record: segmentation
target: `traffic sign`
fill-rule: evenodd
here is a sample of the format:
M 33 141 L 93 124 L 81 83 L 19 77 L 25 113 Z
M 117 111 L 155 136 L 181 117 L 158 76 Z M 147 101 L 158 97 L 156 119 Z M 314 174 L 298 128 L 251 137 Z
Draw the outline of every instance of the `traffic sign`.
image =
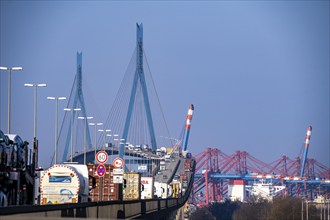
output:
M 100 163 L 106 163 L 108 159 L 108 154 L 104 151 L 99 151 L 96 155 L 96 160 Z
M 113 178 L 113 183 L 119 184 L 123 183 L 123 175 L 114 175 Z
M 113 170 L 113 174 L 116 175 L 123 175 L 124 174 L 124 170 L 121 168 L 114 168 Z
M 124 166 L 124 162 L 123 159 L 119 158 L 115 158 L 113 161 L 113 164 L 114 168 L 122 168 Z
M 138 170 L 147 170 L 147 165 L 138 165 Z
M 104 165 L 103 164 L 99 164 L 97 168 L 97 173 L 99 177 L 101 177 L 105 175 L 106 171 L 106 169 Z

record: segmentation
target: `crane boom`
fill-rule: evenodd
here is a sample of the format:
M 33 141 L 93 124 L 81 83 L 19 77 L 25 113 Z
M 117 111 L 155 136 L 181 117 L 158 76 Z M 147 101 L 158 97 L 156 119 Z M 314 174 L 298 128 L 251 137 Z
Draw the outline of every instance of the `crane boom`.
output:
M 186 119 L 185 132 L 184 131 L 183 147 L 184 151 L 186 151 L 188 143 L 189 136 L 191 124 L 192 117 L 194 109 L 194 105 L 192 103 L 189 107 L 188 112 Z
M 301 167 L 300 177 L 303 177 L 304 175 L 304 171 L 307 158 L 308 151 L 310 139 L 311 136 L 312 126 L 309 126 L 307 129 L 306 138 L 305 136 L 304 151 L 303 158 L 302 162 Z

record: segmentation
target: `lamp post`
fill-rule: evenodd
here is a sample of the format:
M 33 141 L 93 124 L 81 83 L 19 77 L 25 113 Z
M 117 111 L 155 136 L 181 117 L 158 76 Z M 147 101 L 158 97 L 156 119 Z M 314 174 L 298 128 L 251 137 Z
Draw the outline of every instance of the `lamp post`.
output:
M 34 156 L 33 159 L 35 160 L 34 163 L 35 168 L 39 167 L 38 166 L 38 157 L 37 134 L 37 88 L 40 87 L 45 87 L 48 85 L 44 84 L 37 84 L 39 83 L 33 84 L 29 84 L 27 83 L 23 85 L 26 87 L 33 87 L 34 89 L 34 143 L 33 152 Z
M 79 111 L 82 109 L 78 108 L 65 108 L 64 111 L 70 111 L 72 112 L 71 125 L 71 132 L 70 130 L 71 135 L 70 140 L 71 138 L 71 145 L 70 143 L 71 147 L 70 147 L 71 149 L 71 157 L 70 161 L 73 162 L 73 131 L 74 115 L 74 111 Z
M 11 109 L 11 72 L 12 70 L 16 70 L 18 71 L 24 69 L 21 67 L 0 67 L 0 70 L 7 70 L 8 72 L 8 134 L 10 134 L 10 121 L 11 113 L 10 115 Z
M 99 132 L 103 132 L 104 134 L 104 138 L 103 136 L 104 143 L 103 147 L 105 148 L 106 140 L 106 134 L 107 132 L 111 132 L 111 130 L 109 129 L 103 130 L 105 129 L 98 129 Z
M 97 141 L 96 135 L 97 137 L 97 126 L 100 126 L 104 124 L 102 123 L 89 123 L 89 125 L 95 126 L 95 132 L 94 147 L 94 160 L 96 164 L 95 158 L 96 156 L 96 151 L 97 147 L 96 144 L 97 146 L 96 139 Z
M 122 139 L 116 138 L 115 137 L 114 141 L 118 141 L 118 154 L 119 156 L 120 146 L 121 145 L 123 144 L 124 146 L 125 142 L 125 139 L 121 138 Z M 124 155 L 124 152 L 123 153 Z
M 34 135 L 33 148 L 32 167 L 32 171 L 33 175 L 35 175 L 35 171 L 37 167 L 38 169 L 38 149 L 37 130 L 37 88 L 40 87 L 45 87 L 48 85 L 44 84 L 27 84 L 27 83 L 23 85 L 26 87 L 34 87 Z M 35 188 L 33 188 L 33 194 L 34 196 L 36 195 L 35 190 Z M 35 197 L 34 198 L 34 203 L 36 203 L 37 198 Z
M 23 85 L 26 87 L 34 87 L 34 136 L 36 139 L 37 133 L 36 135 L 37 131 L 37 88 L 40 87 L 45 87 L 48 85 L 44 84 L 27 84 L 27 83 Z
M 301 220 L 304 220 L 304 199 L 302 196 L 302 209 L 301 216 Z
M 85 120 L 84 127 L 84 163 L 86 166 L 86 135 L 87 137 L 86 132 L 87 124 L 87 120 L 93 119 L 93 117 L 78 117 L 78 119 Z
M 65 97 L 47 97 L 48 100 L 55 100 L 55 105 L 56 103 L 55 108 L 56 108 L 55 119 L 55 149 L 54 164 L 57 164 L 57 156 L 58 140 L 58 100 L 64 100 L 67 98 Z
M 308 198 L 306 201 L 306 220 L 310 219 L 309 218 L 308 207 Z
M 119 140 L 117 139 L 119 136 L 119 134 L 114 134 L 113 137 L 113 141 Z M 112 155 L 114 155 L 114 146 L 113 144 L 112 151 Z M 119 151 L 119 148 L 118 149 Z
M 329 205 L 330 201 L 328 201 L 328 220 L 330 220 L 330 218 Z
M 106 136 L 110 137 L 110 141 L 111 141 L 112 145 L 110 149 L 110 155 L 113 155 L 113 150 L 114 152 L 113 148 L 114 150 L 113 145 L 112 141 L 113 142 L 115 140 L 114 137 L 118 137 L 120 135 L 116 134 L 107 134 Z

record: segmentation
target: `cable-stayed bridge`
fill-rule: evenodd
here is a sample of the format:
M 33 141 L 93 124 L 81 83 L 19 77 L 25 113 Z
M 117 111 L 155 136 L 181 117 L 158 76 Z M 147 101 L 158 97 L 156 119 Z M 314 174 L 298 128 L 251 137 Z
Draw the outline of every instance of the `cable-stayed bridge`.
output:
M 166 219 L 183 218 L 183 211 L 177 212 L 188 200 L 192 187 L 194 173 L 195 161 L 189 157 L 183 157 L 181 143 L 185 143 L 185 151 L 187 147 L 191 119 L 194 105 L 190 105 L 186 119 L 179 139 L 175 143 L 168 130 L 146 58 L 143 46 L 143 24 L 137 24 L 137 43 L 123 80 L 112 107 L 106 120 L 100 128 L 99 139 L 94 134 L 94 143 L 88 119 L 92 110 L 85 101 L 83 89 L 83 60 L 82 53 L 77 52 L 77 62 L 76 73 L 60 131 L 59 137 L 57 141 L 58 147 L 57 157 L 61 161 L 52 161 L 52 164 L 61 164 L 67 162 L 83 164 L 94 164 L 96 153 L 101 150 L 106 151 L 110 158 L 110 164 L 113 158 L 118 157 L 123 159 L 125 164 L 124 171 L 136 172 L 145 177 L 153 177 L 154 185 L 156 190 L 156 182 L 163 190 L 147 199 L 125 199 L 119 195 L 117 201 L 108 201 L 100 200 L 92 202 L 74 204 L 56 205 L 48 203 L 33 208 L 20 206 L 20 211 L 11 207 L 0 210 L 0 215 L 7 215 L 7 217 L 23 216 L 28 218 L 32 216 L 53 217 L 117 218 L 147 218 Z M 168 188 L 172 182 L 176 184 L 181 183 L 181 187 Z M 121 187 L 126 188 L 127 186 L 124 181 Z M 96 135 L 96 124 L 94 130 Z
M 61 162 L 70 161 L 72 156 L 74 158 L 76 154 L 84 151 L 84 145 L 91 152 L 96 149 L 106 149 L 106 147 L 119 147 L 119 157 L 123 157 L 125 145 L 143 146 L 155 151 L 160 147 L 171 147 L 175 144 L 171 138 L 163 138 L 171 136 L 168 129 L 149 67 L 143 47 L 143 26 L 137 24 L 137 44 L 114 102 L 103 125 L 98 127 L 96 132 L 94 132 L 94 127 L 84 126 L 93 120 L 87 120 L 90 113 L 93 109 L 88 109 L 84 99 L 83 86 L 83 76 L 82 53 L 77 53 L 77 67 L 76 74 L 68 103 L 66 109 L 68 110 L 64 116 L 58 140 L 58 152 Z M 92 162 L 93 158 L 88 156 L 88 162 Z M 85 120 L 78 120 L 79 117 Z M 115 94 L 109 94 L 110 97 Z

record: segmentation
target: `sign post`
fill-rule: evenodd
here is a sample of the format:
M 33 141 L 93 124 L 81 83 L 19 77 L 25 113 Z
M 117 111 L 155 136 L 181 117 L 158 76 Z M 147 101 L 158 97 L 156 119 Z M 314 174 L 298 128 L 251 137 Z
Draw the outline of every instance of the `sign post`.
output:
M 116 158 L 113 160 L 114 172 L 113 181 L 114 183 L 118 183 L 122 184 L 123 182 L 123 178 L 124 170 L 123 172 L 124 160 L 121 158 Z
M 106 171 L 106 166 L 105 168 L 104 163 L 106 163 L 108 159 L 108 154 L 104 151 L 99 151 L 95 156 L 96 161 L 99 163 L 100 163 L 97 167 L 97 173 L 99 177 L 103 177 L 105 175 Z

